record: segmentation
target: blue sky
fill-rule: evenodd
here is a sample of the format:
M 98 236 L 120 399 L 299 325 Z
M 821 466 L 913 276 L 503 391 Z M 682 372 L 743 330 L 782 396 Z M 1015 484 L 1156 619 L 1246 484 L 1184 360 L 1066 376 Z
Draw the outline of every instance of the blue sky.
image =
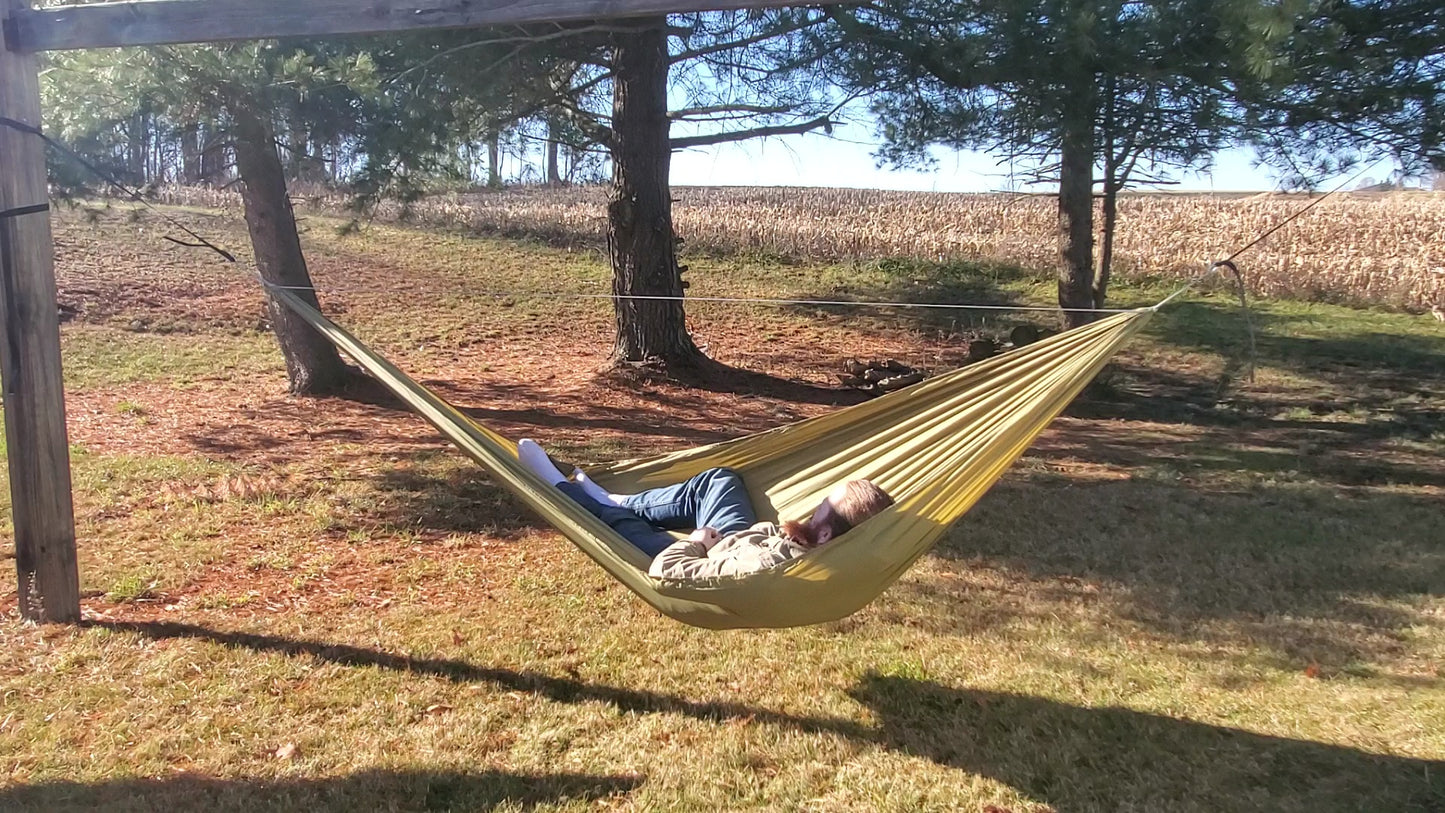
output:
M 985 154 L 937 150 L 938 165 L 931 171 L 904 171 L 878 168 L 872 154 L 877 147 L 870 129 L 857 123 L 836 127 L 833 137 L 812 134 L 722 145 L 673 154 L 671 177 L 674 184 L 708 186 L 718 185 L 847 187 L 952 192 L 985 192 L 1020 188 L 1009 176 L 1009 169 Z M 1268 191 L 1277 187 L 1268 170 L 1254 167 L 1250 150 L 1231 150 L 1219 154 L 1210 173 L 1191 172 L 1177 177 L 1179 184 L 1166 187 L 1175 190 L 1220 191 Z

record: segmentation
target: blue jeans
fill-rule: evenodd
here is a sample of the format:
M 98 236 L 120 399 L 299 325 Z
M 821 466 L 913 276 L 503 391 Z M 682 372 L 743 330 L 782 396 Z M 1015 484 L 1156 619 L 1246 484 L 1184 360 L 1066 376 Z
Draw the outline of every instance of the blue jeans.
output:
M 757 522 L 756 515 L 741 477 L 730 469 L 715 468 L 703 472 L 680 484 L 652 489 L 627 497 L 622 506 L 600 503 L 587 495 L 580 486 L 569 482 L 559 483 L 558 488 L 650 556 L 656 556 L 675 540 L 660 529 L 689 531 L 703 527 L 712 527 L 724 536 L 746 529 Z

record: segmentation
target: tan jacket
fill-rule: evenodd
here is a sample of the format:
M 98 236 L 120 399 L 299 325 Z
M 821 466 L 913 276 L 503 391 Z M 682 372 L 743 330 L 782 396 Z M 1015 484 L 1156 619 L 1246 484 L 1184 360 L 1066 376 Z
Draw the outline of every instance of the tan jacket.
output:
M 686 580 L 741 575 L 767 569 L 804 554 L 808 550 L 784 535 L 774 523 L 763 522 L 725 537 L 708 551 L 700 542 L 684 540 L 675 543 L 663 550 L 652 562 L 649 573 L 652 577 L 673 580 Z

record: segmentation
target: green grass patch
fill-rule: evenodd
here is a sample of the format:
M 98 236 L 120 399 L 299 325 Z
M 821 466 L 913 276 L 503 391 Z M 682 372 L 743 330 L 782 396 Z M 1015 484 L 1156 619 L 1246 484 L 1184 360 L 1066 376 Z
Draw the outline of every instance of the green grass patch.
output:
M 129 572 L 115 580 L 105 594 L 105 598 L 112 601 L 125 602 L 152 597 L 159 582 L 154 573 L 148 570 L 137 572 Z
M 63 366 L 67 388 L 84 390 L 143 382 L 167 382 L 182 386 L 200 380 L 234 380 L 264 374 L 273 375 L 284 370 L 274 337 L 258 333 L 236 336 L 223 334 L 179 335 L 137 333 L 104 326 L 70 325 L 64 330 L 62 338 Z

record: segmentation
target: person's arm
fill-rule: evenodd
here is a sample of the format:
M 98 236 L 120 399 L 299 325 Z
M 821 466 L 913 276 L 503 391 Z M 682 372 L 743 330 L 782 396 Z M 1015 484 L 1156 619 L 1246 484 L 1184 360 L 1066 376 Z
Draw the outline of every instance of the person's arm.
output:
M 712 572 L 715 563 L 709 561 L 706 550 L 701 543 L 689 540 L 680 540 L 666 548 L 654 558 L 649 569 L 649 575 L 655 578 L 674 579 L 702 578 L 716 573 Z
M 675 543 L 664 550 L 654 559 L 649 571 L 651 577 L 673 580 L 689 580 L 725 576 L 741 575 L 761 570 L 783 561 L 783 558 L 752 555 L 709 557 L 708 552 L 720 539 L 716 531 L 710 529 L 700 529 L 687 539 Z M 712 532 L 709 537 L 702 532 Z

